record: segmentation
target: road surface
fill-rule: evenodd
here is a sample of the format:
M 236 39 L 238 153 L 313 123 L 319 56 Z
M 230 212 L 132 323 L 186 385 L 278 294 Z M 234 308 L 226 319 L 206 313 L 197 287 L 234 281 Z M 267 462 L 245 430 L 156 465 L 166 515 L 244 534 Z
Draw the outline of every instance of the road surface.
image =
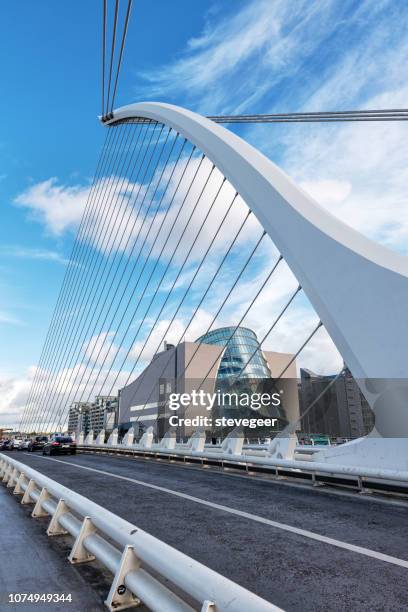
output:
M 85 496 L 284 609 L 292 612 L 317 611 L 395 611 L 408 609 L 408 503 L 404 501 L 386 500 L 356 493 L 271 480 L 149 460 L 86 454 L 71 456 L 46 457 L 20 452 L 14 457 Z

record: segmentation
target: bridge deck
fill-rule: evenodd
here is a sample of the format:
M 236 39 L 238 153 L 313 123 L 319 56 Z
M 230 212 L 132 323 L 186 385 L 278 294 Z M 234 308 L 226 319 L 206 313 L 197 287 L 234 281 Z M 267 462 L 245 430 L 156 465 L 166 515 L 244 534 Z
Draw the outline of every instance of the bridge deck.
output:
M 387 501 L 358 494 L 248 477 L 145 460 L 91 455 L 45 458 L 41 456 L 19 453 L 16 458 L 84 495 L 288 611 L 312 610 L 408 610 L 407 564 L 408 556 L 406 545 L 408 539 L 407 502 Z M 356 552 L 352 546 L 364 547 L 365 551 Z M 380 558 L 382 553 L 389 556 L 386 560 Z

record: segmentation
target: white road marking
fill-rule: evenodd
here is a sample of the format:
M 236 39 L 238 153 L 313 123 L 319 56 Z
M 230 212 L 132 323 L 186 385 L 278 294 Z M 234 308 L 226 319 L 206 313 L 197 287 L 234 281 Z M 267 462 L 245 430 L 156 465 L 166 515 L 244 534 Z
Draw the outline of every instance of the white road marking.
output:
M 363 547 L 345 542 L 293 526 L 268 519 L 264 517 L 236 509 L 220 504 L 192 496 L 187 494 L 132 478 L 72 462 L 41 456 L 34 455 L 38 458 L 57 462 L 122 480 L 185 499 L 215 509 L 260 523 L 285 531 L 356 553 L 395 565 L 402 567 L 408 568 L 408 561 Z

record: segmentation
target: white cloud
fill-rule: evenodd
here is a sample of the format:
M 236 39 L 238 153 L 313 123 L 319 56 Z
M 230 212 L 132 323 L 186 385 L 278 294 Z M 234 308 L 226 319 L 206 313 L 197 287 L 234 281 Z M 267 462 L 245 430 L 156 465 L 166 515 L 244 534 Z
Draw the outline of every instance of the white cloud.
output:
M 210 14 L 203 32 L 197 37 L 190 40 L 180 57 L 168 64 L 141 74 L 142 85 L 138 84 L 139 96 L 141 87 L 145 96 L 154 98 L 162 96 L 170 97 L 181 96 L 206 114 L 216 111 L 220 113 L 241 112 L 245 109 L 251 110 L 269 91 L 297 75 L 306 57 L 319 48 L 322 43 L 329 38 L 344 16 L 345 10 L 338 2 L 329 1 L 317 5 L 306 0 L 291 1 L 283 0 L 254 0 L 231 8 L 228 13 L 221 19 Z
M 171 319 L 162 319 L 154 328 L 148 339 L 151 327 L 147 329 L 142 339 L 135 342 L 131 350 L 129 357 L 132 361 L 136 359 L 144 366 L 148 364 L 156 353 L 162 351 L 164 339 L 171 344 L 177 344 L 182 341 L 193 341 L 201 335 L 209 325 L 213 318 L 211 314 L 203 309 L 200 309 L 196 314 L 188 329 L 187 333 L 184 332 L 191 317 L 192 311 L 185 318 L 177 317 L 171 324 Z
M 309 194 L 334 215 L 369 237 L 404 254 L 408 254 L 408 212 L 406 190 L 408 179 L 408 155 L 405 145 L 408 134 L 407 122 L 370 123 L 350 124 L 316 130 L 309 127 L 302 128 L 285 137 L 285 153 L 283 165 L 288 172 Z M 408 87 L 381 95 L 370 100 L 369 106 L 377 107 L 396 106 L 403 104 L 408 93 Z
M 1 254 L 5 256 L 24 259 L 33 260 L 49 261 L 59 263 L 65 265 L 69 263 L 69 260 L 64 257 L 58 252 L 46 249 L 36 248 L 29 248 L 16 245 L 5 245 L 0 248 Z
M 122 387 L 127 379 L 129 372 L 125 370 L 119 372 L 113 368 L 109 375 L 107 365 L 101 372 L 99 367 L 88 366 L 80 362 L 71 367 L 64 367 L 55 372 L 46 369 L 40 372 L 41 384 L 36 383 L 37 391 L 30 402 L 29 409 L 24 419 L 25 429 L 40 431 L 45 428 L 49 430 L 59 430 L 67 426 L 68 409 L 72 402 L 80 400 L 85 401 L 92 401 L 97 393 L 106 394 L 110 391 L 112 384 L 114 394 Z M 28 371 L 25 376 L 12 378 L 0 378 L 0 389 L 3 399 L 0 412 L 0 426 L 5 425 L 19 426 L 24 410 L 36 369 L 32 367 Z M 106 381 L 101 390 L 101 385 L 106 375 Z
M 5 311 L 0 311 L 0 324 L 18 325 L 22 325 L 22 321 L 13 315 Z
M 68 186 L 58 184 L 58 180 L 55 177 L 33 185 L 28 188 L 15 199 L 15 203 L 19 206 L 26 208 L 30 211 L 34 219 L 43 223 L 51 234 L 58 236 L 68 229 L 75 229 L 78 225 L 81 219 L 89 192 L 89 186 Z
M 145 75 L 149 95 L 185 96 L 188 102 L 207 114 L 213 111 L 224 112 L 343 109 L 357 107 L 382 108 L 404 106 L 408 93 L 401 68 L 408 60 L 408 46 L 402 34 L 402 21 L 395 20 L 398 10 L 392 2 L 328 2 L 315 4 L 305 0 L 254 0 L 214 25 L 211 16 L 204 31 L 190 42 L 182 57 L 169 65 Z M 268 126 L 252 128 L 247 131 L 248 138 L 263 150 L 292 176 L 303 189 L 339 218 L 371 237 L 402 252 L 408 252 L 408 208 L 406 204 L 406 186 L 408 182 L 407 123 L 370 123 L 363 124 L 327 124 Z M 55 178 L 27 189 L 17 200 L 43 222 L 51 233 L 58 235 L 78 224 L 90 187 L 61 185 Z M 135 193 L 143 197 L 145 187 L 136 182 L 114 187 L 113 196 L 120 205 L 120 213 L 111 223 L 112 239 L 97 245 L 89 231 L 84 238 L 98 247 L 130 252 L 141 229 L 141 221 L 132 209 Z M 244 322 L 262 336 L 297 283 L 292 274 L 282 266 Z M 264 346 L 270 350 L 295 351 L 312 328 L 316 319 L 311 307 L 302 302 L 293 304 Z M 216 325 L 235 324 L 266 271 L 265 262 L 270 263 L 276 255 L 269 243 L 263 246 L 264 263 L 241 283 Z M 175 288 L 179 290 L 186 286 L 194 273 L 194 264 L 203 255 L 235 190 L 226 184 Z M 164 251 L 164 262 L 169 260 L 210 168 L 206 160 L 177 221 L 183 197 L 181 188 L 167 219 L 172 236 Z M 309 347 L 302 353 L 298 363 L 320 372 L 332 372 L 341 367 L 341 359 L 324 331 L 320 330 Z M 174 259 L 176 265 L 182 261 L 204 219 L 222 178 L 216 169 Z M 228 232 L 223 232 L 199 280 L 211 278 L 219 254 L 234 234 L 246 212 L 245 206 L 239 198 L 228 222 Z M 235 272 L 230 262 L 227 273 L 222 274 L 203 308 L 190 340 L 202 333 L 222 294 Z M 144 363 L 152 357 L 170 320 L 168 308 L 142 356 Z M 345 37 L 340 50 L 330 44 L 330 37 L 351 24 L 355 25 L 354 39 Z M 188 319 L 185 307 L 165 339 L 177 342 Z M 253 216 L 238 246 L 247 247 L 261 229 Z M 111 359 L 111 332 L 105 332 L 91 343 Z M 147 248 L 152 246 L 164 214 L 160 211 L 147 238 Z M 95 228 L 104 222 L 103 212 L 94 210 L 91 227 Z M 157 257 L 168 233 L 161 233 L 152 254 Z M 185 190 L 199 161 L 194 160 L 184 180 Z M 167 290 L 171 286 L 176 272 L 173 266 L 165 280 Z M 144 343 L 138 338 L 132 349 L 132 358 L 136 357 Z M 170 192 L 174 189 L 180 175 L 180 168 L 172 178 Z M 389 11 L 390 18 L 384 21 L 381 11 Z M 146 236 L 145 228 L 138 238 L 140 244 Z
M 17 427 L 23 412 L 30 389 L 35 369 L 31 367 L 27 371 L 22 377 L 10 377 L 0 376 L 0 392 L 1 396 L 0 413 L 0 427 Z

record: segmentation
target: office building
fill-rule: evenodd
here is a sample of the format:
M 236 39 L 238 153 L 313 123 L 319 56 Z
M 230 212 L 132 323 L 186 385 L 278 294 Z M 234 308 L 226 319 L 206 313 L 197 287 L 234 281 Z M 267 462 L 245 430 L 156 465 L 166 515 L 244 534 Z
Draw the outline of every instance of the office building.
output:
M 299 428 L 302 433 L 313 434 L 324 434 L 333 437 L 352 439 L 367 435 L 372 429 L 374 425 L 374 415 L 351 373 L 346 367 L 341 375 L 335 381 L 335 375 L 329 376 L 323 376 L 306 369 L 300 369 L 299 399 L 301 419 Z
M 150 363 L 137 379 L 121 390 L 119 394 L 119 426 L 123 432 L 133 426 L 138 430 L 144 431 L 151 424 L 160 438 L 168 427 L 168 419 L 171 414 L 168 408 L 169 395 L 173 393 L 179 394 L 202 390 L 209 393 L 231 389 L 249 392 L 272 392 L 272 377 L 278 377 L 292 358 L 290 354 L 261 350 L 256 334 L 248 328 L 227 327 L 214 330 L 192 342 L 182 342 L 177 347 L 165 343 L 163 350 L 155 355 Z M 296 365 L 293 361 L 280 380 L 278 392 L 282 391 L 283 404 L 270 415 L 278 418 L 281 426 L 299 417 L 299 410 L 296 375 Z M 203 407 L 190 405 L 185 408 L 183 416 L 190 418 L 203 415 Z M 224 405 L 217 405 L 216 414 L 231 414 L 231 409 Z M 177 433 L 182 437 L 190 435 L 197 427 L 193 426 Z
M 96 436 L 102 429 L 108 432 L 112 431 L 117 425 L 118 400 L 117 396 L 97 396 L 94 402 L 74 402 L 70 407 L 68 423 L 68 431 L 77 435 L 82 431 L 86 435 L 91 429 Z

